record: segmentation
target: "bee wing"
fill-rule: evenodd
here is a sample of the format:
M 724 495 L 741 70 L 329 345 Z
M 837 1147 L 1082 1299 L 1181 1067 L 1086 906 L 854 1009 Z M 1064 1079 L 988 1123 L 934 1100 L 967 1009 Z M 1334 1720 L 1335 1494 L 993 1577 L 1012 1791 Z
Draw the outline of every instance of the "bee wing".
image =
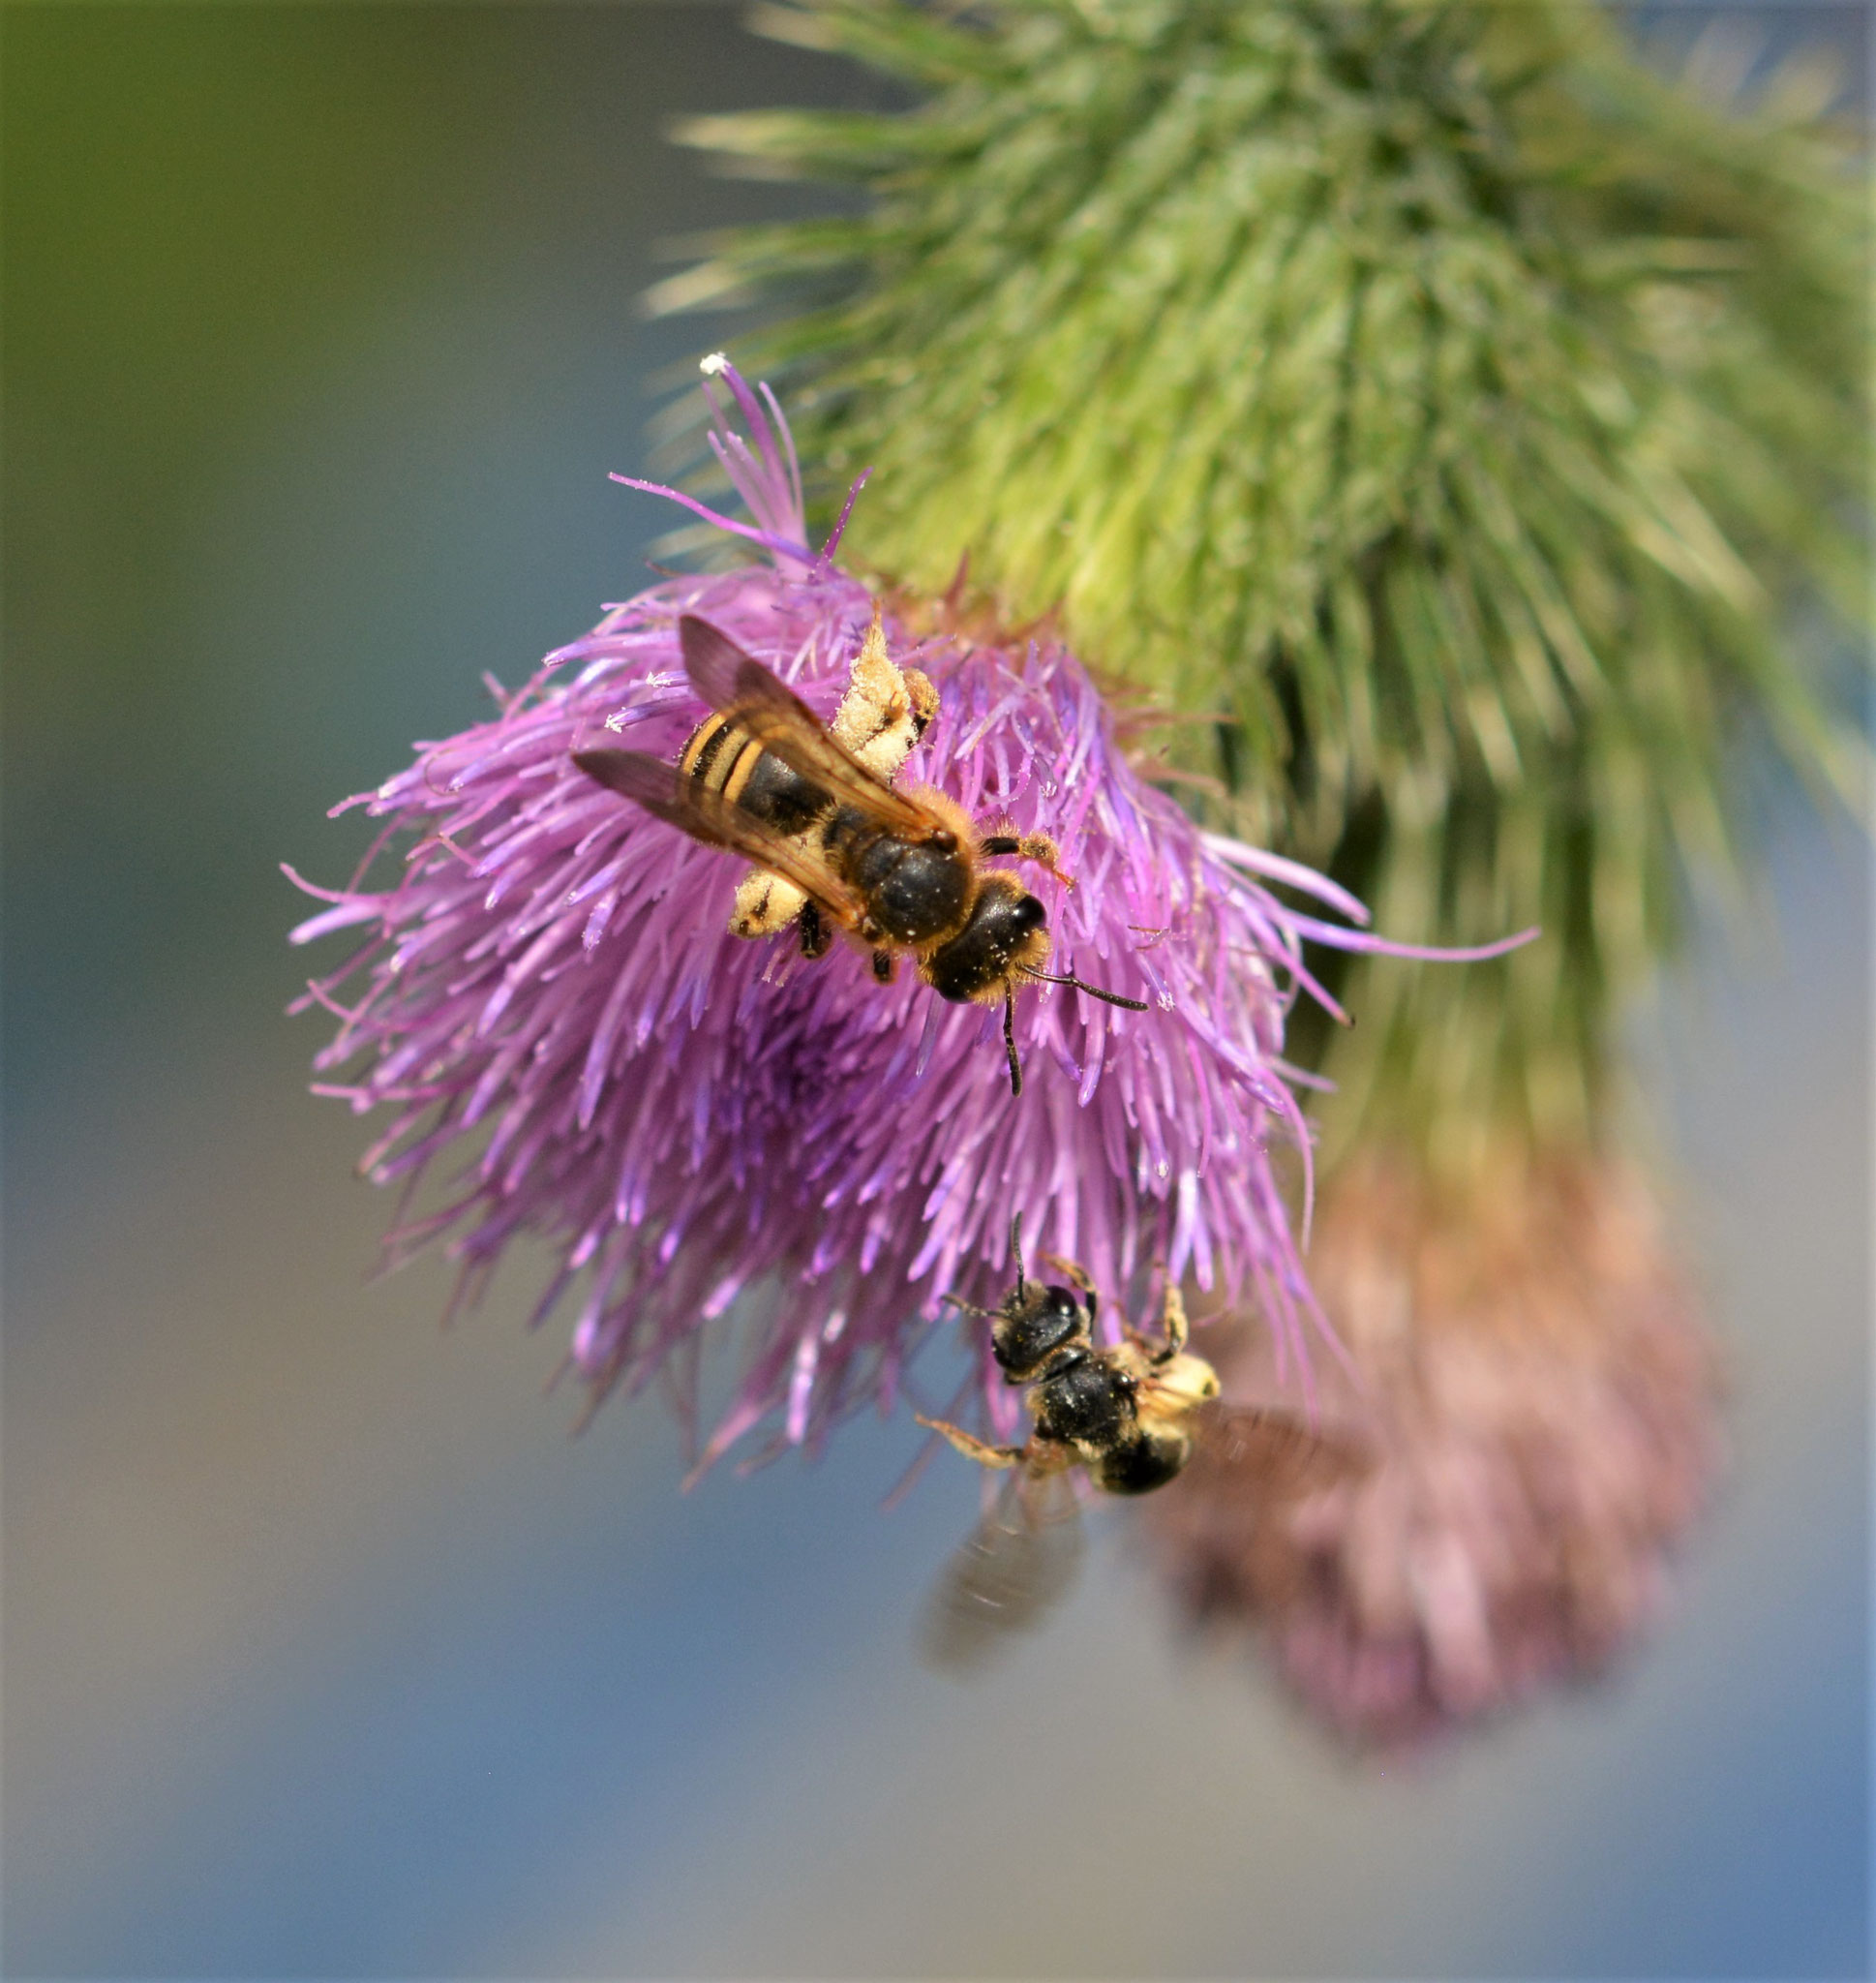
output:
M 732 850 L 800 887 L 845 928 L 856 928 L 865 913 L 861 897 L 798 842 L 768 832 L 761 823 L 680 771 L 678 767 L 645 753 L 616 748 L 595 748 L 573 752 L 574 763 L 590 778 L 703 842 Z
M 941 824 L 925 809 L 874 776 L 837 742 L 812 711 L 774 674 L 709 623 L 688 614 L 680 619 L 680 637 L 687 673 L 699 696 L 747 730 L 763 747 L 839 803 L 851 806 L 903 837 L 925 839 Z
M 1274 1501 L 1295 1500 L 1369 1471 L 1375 1458 L 1363 1441 L 1345 1431 L 1310 1425 L 1301 1416 L 1278 1407 L 1218 1405 L 1205 1415 L 1200 1435 L 1208 1456 L 1254 1479 Z
M 955 1671 L 979 1667 L 1015 1633 L 1034 1627 L 1071 1589 L 1082 1555 L 1081 1522 L 1071 1475 L 1062 1471 L 1044 1476 L 1018 1470 L 1006 1483 L 992 1509 L 948 1563 L 929 1598 L 921 1632 L 921 1650 L 931 1664 Z

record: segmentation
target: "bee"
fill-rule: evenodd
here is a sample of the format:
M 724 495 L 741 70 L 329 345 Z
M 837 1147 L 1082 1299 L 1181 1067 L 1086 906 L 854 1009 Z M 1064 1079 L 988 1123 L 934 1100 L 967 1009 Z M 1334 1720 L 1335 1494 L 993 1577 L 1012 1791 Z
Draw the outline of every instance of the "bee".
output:
M 767 668 L 705 620 L 685 614 L 678 626 L 691 687 L 712 708 L 675 762 L 610 747 L 576 750 L 573 761 L 585 775 L 705 843 L 739 853 L 754 864 L 738 888 L 728 928 L 750 939 L 796 927 L 804 956 L 823 956 L 836 928 L 870 953 L 874 978 L 892 984 L 900 951 L 914 956 L 919 978 L 946 1000 L 1003 1006 L 1003 1031 L 1013 1095 L 1021 1094 L 1022 1077 L 1014 1032 L 1014 993 L 1024 980 L 1066 985 L 1127 1010 L 1144 1011 L 1145 1003 L 1044 969 L 1050 950 L 1044 906 L 1011 874 L 983 867 L 988 858 L 1010 856 L 1035 863 L 1063 882 L 1056 842 L 1045 834 L 980 833 L 959 805 L 931 787 L 898 791 L 892 781 L 938 711 L 937 691 L 921 672 L 900 670 L 889 659 L 878 608 L 832 725 L 826 725 Z
M 1022 1446 L 993 1447 L 953 1423 L 917 1415 L 920 1421 L 980 1466 L 1010 1472 L 1012 1480 L 971 1538 L 957 1550 L 935 1592 L 925 1627 L 926 1651 L 939 1665 L 975 1664 L 1011 1632 L 1032 1626 L 1068 1588 L 1081 1550 L 1074 1469 L 1109 1494 L 1137 1495 L 1163 1488 L 1187 1466 L 1200 1440 L 1255 1478 L 1273 1502 L 1299 1498 L 1367 1469 L 1368 1453 L 1349 1437 L 1322 1433 L 1282 1407 L 1225 1406 L 1214 1367 L 1188 1348 L 1189 1326 L 1178 1283 L 1166 1284 L 1157 1343 L 1129 1328 L 1116 1346 L 1097 1345 L 1098 1297 L 1090 1277 L 1075 1264 L 1044 1256 L 1070 1285 L 1034 1282 L 1023 1274 L 1019 1216 L 1011 1227 L 1016 1284 L 998 1309 L 989 1312 L 947 1296 L 952 1305 L 991 1322 L 991 1352 L 1008 1384 L 1022 1387 L 1032 1430 Z

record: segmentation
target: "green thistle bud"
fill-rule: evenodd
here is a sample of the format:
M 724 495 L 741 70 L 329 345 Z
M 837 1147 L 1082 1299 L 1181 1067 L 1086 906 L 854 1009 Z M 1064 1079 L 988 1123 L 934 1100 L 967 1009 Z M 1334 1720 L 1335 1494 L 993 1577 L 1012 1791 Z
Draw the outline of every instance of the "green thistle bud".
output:
M 725 236 L 654 298 L 667 309 L 778 295 L 797 311 L 758 351 L 805 412 L 805 454 L 836 480 L 868 462 L 885 468 L 850 549 L 901 583 L 938 592 L 967 556 L 972 579 L 1012 619 L 1052 611 L 1080 650 L 1183 712 L 1219 712 L 1178 747 L 1244 827 L 1333 867 L 1394 933 L 1455 943 L 1542 921 L 1551 940 L 1488 970 L 1350 984 L 1361 1031 L 1300 1041 L 1342 1083 L 1330 1140 L 1383 1124 L 1441 1168 L 1472 1166 L 1506 1131 L 1546 1144 L 1591 1140 L 1606 1110 L 1613 1005 L 1670 941 L 1687 866 L 1730 861 L 1728 746 L 1751 722 L 1822 786 L 1854 787 L 1859 757 L 1783 638 L 1796 600 L 1857 611 L 1863 419 L 1861 211 L 1855 182 L 1808 120 L 1771 91 L 1749 116 L 1705 108 L 1644 72 L 1597 11 L 1558 0 L 1438 7 L 1408 1 L 997 0 L 952 19 L 889 0 L 816 0 L 758 13 L 763 31 L 855 56 L 912 86 L 918 106 L 895 115 L 766 113 L 694 123 L 686 136 L 761 172 L 857 182 L 873 196 L 862 214 Z

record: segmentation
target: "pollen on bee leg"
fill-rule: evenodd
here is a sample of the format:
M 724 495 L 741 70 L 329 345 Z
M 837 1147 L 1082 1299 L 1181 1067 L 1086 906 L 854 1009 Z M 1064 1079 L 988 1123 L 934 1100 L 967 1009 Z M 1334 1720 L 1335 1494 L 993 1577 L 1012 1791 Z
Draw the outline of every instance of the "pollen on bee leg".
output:
M 741 938 L 751 939 L 779 932 L 800 918 L 808 900 L 804 892 L 788 880 L 760 869 L 751 869 L 739 885 L 728 923 L 729 932 Z
M 1170 1362 L 1184 1351 L 1191 1335 L 1179 1282 L 1169 1278 L 1166 1285 L 1162 1313 L 1161 1327 L 1164 1342 L 1155 1358 L 1156 1362 Z
M 902 672 L 912 708 L 913 724 L 918 737 L 922 738 L 938 714 L 940 703 L 937 689 L 926 675 L 920 669 L 907 669 Z
M 851 667 L 848 686 L 830 727 L 834 739 L 888 784 L 893 779 L 935 713 L 938 699 L 927 678 L 917 671 L 904 675 L 892 661 L 885 637 L 881 605 L 876 600 L 867 634 Z
M 1074 879 L 1059 868 L 1060 847 L 1053 838 L 1044 833 L 1019 834 L 1005 827 L 980 839 L 980 851 L 986 856 L 1010 856 L 1033 862 L 1041 867 L 1065 887 L 1073 889 Z

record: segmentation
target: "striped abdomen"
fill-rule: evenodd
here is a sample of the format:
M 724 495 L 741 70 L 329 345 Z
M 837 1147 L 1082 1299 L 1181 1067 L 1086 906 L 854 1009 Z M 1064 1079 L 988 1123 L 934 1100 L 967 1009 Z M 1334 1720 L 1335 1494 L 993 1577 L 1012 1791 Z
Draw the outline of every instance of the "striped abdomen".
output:
M 907 839 L 850 805 L 837 805 L 827 791 L 767 750 L 731 712 L 708 717 L 690 737 L 679 761 L 679 771 L 759 821 L 779 839 L 806 839 L 819 859 L 864 900 L 867 917 L 857 931 L 864 941 L 922 949 L 954 934 L 966 920 L 973 895 L 972 868 L 953 833 L 920 840 Z
M 827 793 L 766 750 L 732 715 L 717 713 L 706 718 L 689 739 L 679 761 L 680 772 L 761 821 L 780 838 L 798 838 L 831 809 L 832 802 Z

